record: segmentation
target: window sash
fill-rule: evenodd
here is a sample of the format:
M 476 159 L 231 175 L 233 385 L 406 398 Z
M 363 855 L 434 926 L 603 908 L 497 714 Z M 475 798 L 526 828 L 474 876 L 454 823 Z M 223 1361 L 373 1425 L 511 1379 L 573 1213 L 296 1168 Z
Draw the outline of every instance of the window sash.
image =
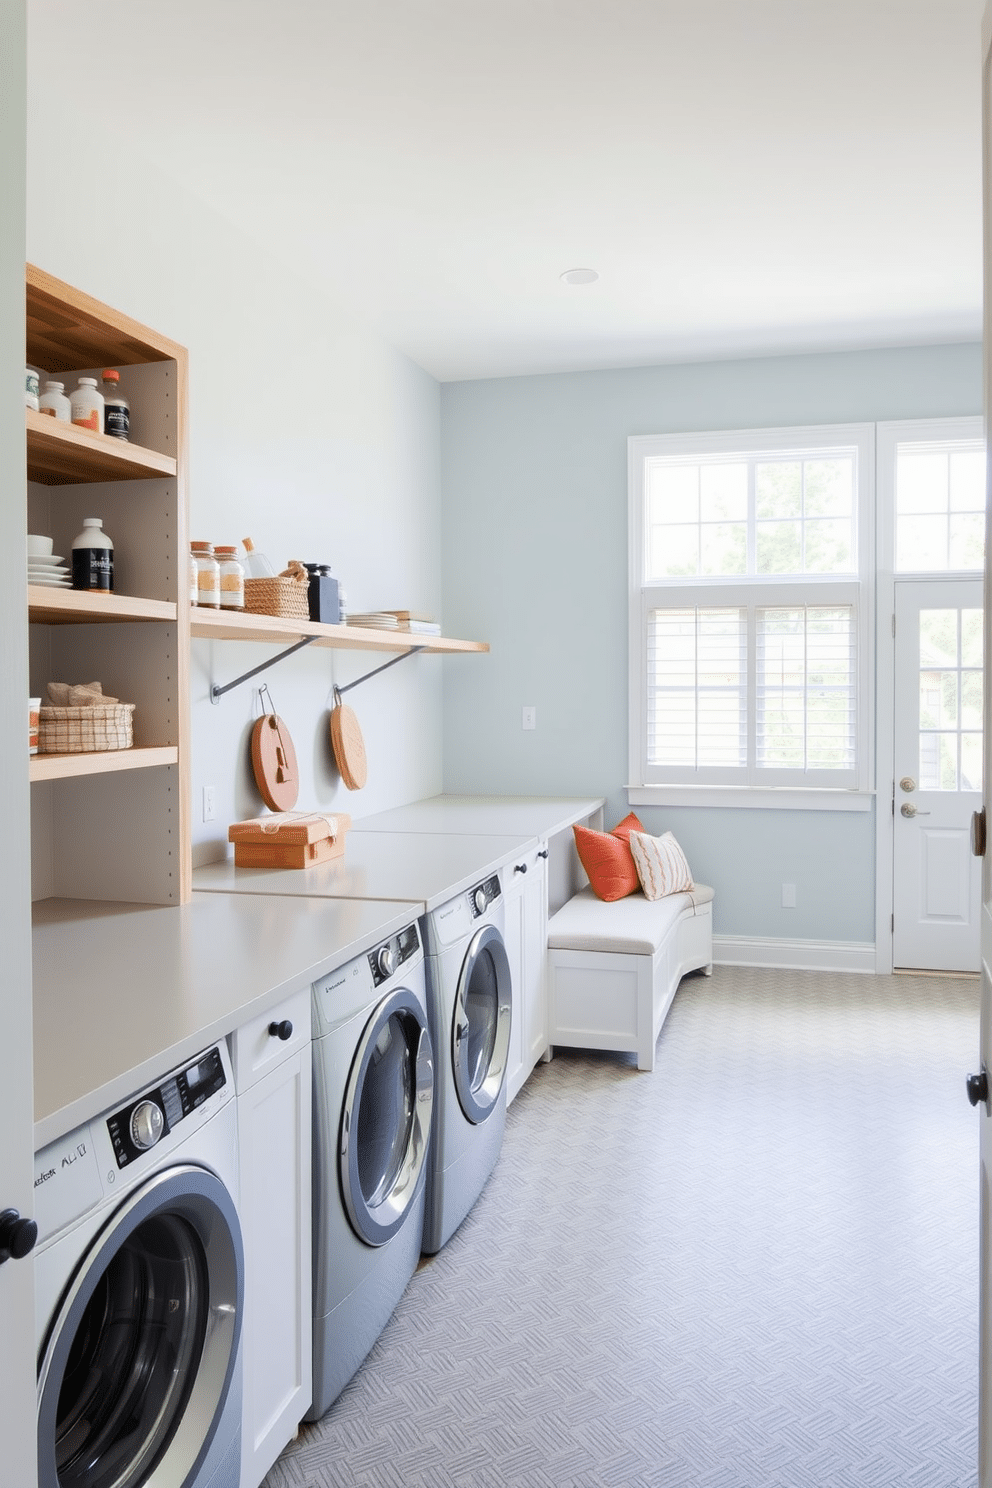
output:
M 710 595 L 693 604 L 694 594 L 651 589 L 643 600 L 645 734 L 644 784 L 684 783 L 816 786 L 853 789 L 858 783 L 859 668 L 857 586 L 844 584 L 810 602 L 790 588 L 771 594 L 767 585 L 729 605 Z

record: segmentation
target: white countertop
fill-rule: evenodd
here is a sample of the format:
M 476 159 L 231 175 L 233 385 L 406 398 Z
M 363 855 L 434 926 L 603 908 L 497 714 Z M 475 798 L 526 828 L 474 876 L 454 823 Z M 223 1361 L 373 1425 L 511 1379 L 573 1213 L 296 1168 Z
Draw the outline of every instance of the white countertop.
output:
M 243 895 L 271 895 L 345 899 L 399 900 L 416 907 L 415 912 L 432 911 L 536 844 L 535 835 L 481 835 L 404 832 L 365 832 L 352 830 L 346 834 L 344 856 L 306 869 L 236 868 L 232 858 L 193 870 L 194 890 Z
M 189 904 L 179 908 L 53 899 L 35 903 L 33 937 L 35 1142 L 39 1148 L 156 1080 L 170 1068 L 405 926 L 419 913 L 419 906 L 374 900 L 196 895 Z
M 355 821 L 351 832 L 409 832 L 470 834 L 481 833 L 520 833 L 539 838 L 546 838 L 600 812 L 605 798 L 456 795 L 442 794 L 378 813 Z

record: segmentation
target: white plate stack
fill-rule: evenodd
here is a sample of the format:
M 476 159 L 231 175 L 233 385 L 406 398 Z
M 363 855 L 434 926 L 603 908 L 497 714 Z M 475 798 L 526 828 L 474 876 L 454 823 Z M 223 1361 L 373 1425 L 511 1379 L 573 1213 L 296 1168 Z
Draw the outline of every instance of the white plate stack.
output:
M 60 555 L 41 556 L 36 554 L 27 556 L 27 578 L 29 584 L 50 587 L 72 588 L 71 572 Z

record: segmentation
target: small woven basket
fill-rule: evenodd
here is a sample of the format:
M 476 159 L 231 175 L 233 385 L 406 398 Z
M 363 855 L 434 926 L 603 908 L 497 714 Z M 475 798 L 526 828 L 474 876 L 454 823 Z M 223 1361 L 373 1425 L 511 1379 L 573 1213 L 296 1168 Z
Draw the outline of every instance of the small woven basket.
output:
M 309 619 L 308 585 L 288 577 L 245 579 L 245 609 L 249 612 L 287 618 Z
M 44 706 L 39 709 L 39 754 L 68 754 L 126 749 L 133 746 L 133 703 L 119 703 L 103 706 L 66 707 Z

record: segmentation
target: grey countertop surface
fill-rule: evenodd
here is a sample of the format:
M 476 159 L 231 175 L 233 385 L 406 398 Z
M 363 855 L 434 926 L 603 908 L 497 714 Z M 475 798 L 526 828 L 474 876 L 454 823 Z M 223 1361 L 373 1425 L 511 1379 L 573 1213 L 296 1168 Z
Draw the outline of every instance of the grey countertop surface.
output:
M 599 811 L 603 801 L 593 798 L 438 796 L 360 820 L 347 836 L 344 857 L 306 870 L 235 869 L 233 859 L 196 869 L 192 902 L 181 907 L 50 899 L 35 903 L 33 940 L 35 1141 L 38 1149 L 152 1083 L 176 1065 L 431 910 L 544 839 Z
M 519 833 L 543 839 L 601 811 L 604 798 L 465 795 L 442 794 L 381 812 L 354 822 L 353 832 L 498 833 Z
M 537 841 L 534 834 L 495 835 L 405 832 L 366 832 L 353 829 L 346 834 L 344 854 L 339 858 L 304 869 L 236 868 L 232 858 L 193 870 L 193 885 L 196 890 L 228 893 L 363 899 L 396 900 L 418 905 L 418 913 L 435 909 L 524 852 Z
M 39 1148 L 158 1079 L 172 1067 L 410 923 L 420 907 L 396 902 L 206 894 L 195 894 L 188 906 L 174 907 L 50 899 L 34 905 L 33 957 L 35 1141 Z

